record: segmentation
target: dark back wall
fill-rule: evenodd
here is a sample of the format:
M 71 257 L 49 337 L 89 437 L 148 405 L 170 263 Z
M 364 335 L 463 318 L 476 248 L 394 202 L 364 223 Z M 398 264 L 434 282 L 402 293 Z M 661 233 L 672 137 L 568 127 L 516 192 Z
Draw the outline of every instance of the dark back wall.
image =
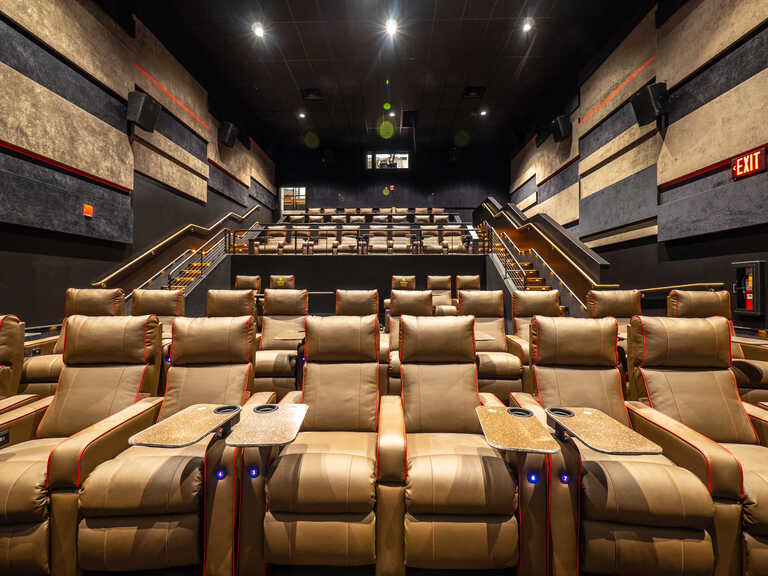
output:
M 411 168 L 406 171 L 378 171 L 365 169 L 365 154 L 371 148 L 347 148 L 328 151 L 301 151 L 285 152 L 276 159 L 278 186 L 307 186 L 307 206 L 312 207 L 419 207 L 476 208 L 487 196 L 506 197 L 509 184 L 509 151 L 496 146 L 456 149 L 453 159 L 446 149 L 421 149 L 411 153 Z M 385 194 L 384 188 L 392 185 L 396 188 Z

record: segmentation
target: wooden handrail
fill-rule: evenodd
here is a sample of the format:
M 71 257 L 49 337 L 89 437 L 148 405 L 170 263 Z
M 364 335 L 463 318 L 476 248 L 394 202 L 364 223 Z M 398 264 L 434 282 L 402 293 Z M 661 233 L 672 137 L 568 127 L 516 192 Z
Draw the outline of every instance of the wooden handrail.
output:
M 673 285 L 638 289 L 638 292 L 643 293 L 666 291 L 670 291 L 675 289 L 698 288 L 723 288 L 725 284 L 722 282 L 716 282 L 714 283 L 693 283 Z
M 191 232 L 210 233 L 225 222 L 228 218 L 237 218 L 242 222 L 255 211 L 260 209 L 260 205 L 256 204 L 242 215 L 237 214 L 231 211 L 226 214 L 215 223 L 207 227 L 194 224 L 188 224 L 129 262 L 100 280 L 90 283 L 94 287 L 106 287 L 107 283 L 119 276 L 148 257 L 156 255 L 157 251 L 172 243 L 181 236 Z

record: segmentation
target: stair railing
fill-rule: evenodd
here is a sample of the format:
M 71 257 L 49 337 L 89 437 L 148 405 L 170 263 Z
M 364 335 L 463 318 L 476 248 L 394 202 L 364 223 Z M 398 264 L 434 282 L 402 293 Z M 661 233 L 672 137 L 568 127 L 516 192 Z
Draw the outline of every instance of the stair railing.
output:
M 560 287 L 565 288 L 567 292 L 572 296 L 570 297 L 578 303 L 582 310 L 586 310 L 586 307 L 584 303 L 558 274 L 554 270 L 538 252 L 535 248 L 530 248 L 529 250 L 547 269 L 554 279 L 558 282 Z
M 193 276 L 194 280 L 184 284 L 183 290 L 186 295 L 205 278 L 224 258 L 227 253 L 230 238 L 229 229 L 223 229 L 201 246 L 195 250 L 168 274 L 168 288 L 171 289 L 175 281 Z M 195 268 L 199 269 L 199 274 L 191 273 Z
M 495 255 L 502 264 L 505 275 L 505 279 L 510 279 L 517 289 L 525 290 L 527 283 L 527 275 L 521 264 L 514 254 L 512 246 L 515 245 L 508 238 L 505 240 L 501 238 L 492 226 L 486 225 L 484 229 L 490 237 L 488 242 L 491 254 Z

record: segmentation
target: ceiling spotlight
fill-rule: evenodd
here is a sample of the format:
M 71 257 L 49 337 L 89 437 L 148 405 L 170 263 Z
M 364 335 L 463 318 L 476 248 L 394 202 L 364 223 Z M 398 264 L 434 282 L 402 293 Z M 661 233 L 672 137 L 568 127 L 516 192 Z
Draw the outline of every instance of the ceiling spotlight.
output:
M 389 114 L 390 117 L 395 117 L 396 113 L 394 111 L 390 111 Z
M 533 28 L 534 22 L 533 18 L 528 17 L 524 20 L 522 28 L 524 32 L 528 32 Z
M 264 28 L 261 22 L 257 22 L 252 25 L 252 30 L 255 35 L 260 38 L 263 38 L 265 33 Z
M 387 34 L 392 37 L 396 34 L 398 26 L 397 21 L 391 18 L 387 20 L 386 25 L 386 30 Z
M 306 117 L 306 113 L 304 112 L 299 112 L 298 114 L 298 118 L 301 119 L 305 119 Z
M 486 117 L 488 113 L 489 112 L 485 109 L 481 109 L 479 113 L 481 117 Z

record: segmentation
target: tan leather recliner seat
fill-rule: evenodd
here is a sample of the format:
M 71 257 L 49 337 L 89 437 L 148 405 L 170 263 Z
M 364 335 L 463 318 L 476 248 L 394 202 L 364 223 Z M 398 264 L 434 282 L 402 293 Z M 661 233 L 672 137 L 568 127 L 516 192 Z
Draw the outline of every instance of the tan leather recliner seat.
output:
M 393 275 L 391 279 L 391 290 L 416 290 L 416 275 Z M 383 302 L 385 314 L 389 311 L 390 308 L 391 298 L 385 298 Z
M 642 294 L 637 290 L 591 290 L 587 293 L 586 302 L 587 313 L 589 318 L 597 318 L 614 317 L 618 322 L 620 332 L 627 332 L 632 316 L 642 314 Z
M 454 304 L 452 297 L 452 280 L 450 275 L 441 276 L 437 275 L 427 275 L 427 289 L 432 291 L 433 297 L 433 305 L 435 308 L 439 306 L 449 306 Z
M 445 225 L 442 229 L 442 233 L 443 241 L 449 254 L 463 254 L 468 252 L 468 247 L 463 236 L 463 233 L 460 225 Z
M 432 221 L 431 220 L 430 216 L 427 214 L 415 214 L 414 217 L 414 223 L 417 224 L 428 224 Z
M 77 570 L 78 492 L 92 471 L 101 463 L 115 456 L 127 447 L 128 438 L 153 423 L 160 407 L 160 399 L 140 399 L 142 389 L 157 389 L 157 382 L 147 383 L 149 364 L 160 350 L 160 327 L 156 316 L 118 317 L 91 317 L 72 315 L 65 318 L 63 332 L 63 368 L 55 394 L 0 415 L 0 428 L 9 434 L 8 442 L 0 452 L 0 517 L 0 566 L 6 574 L 47 574 Z
M 308 294 L 306 290 L 280 289 L 282 290 L 266 289 L 264 299 L 264 315 L 262 321 L 262 332 L 256 337 L 256 350 L 254 362 L 254 390 L 258 392 L 277 392 L 278 399 L 296 388 L 297 349 L 302 339 L 286 339 L 298 336 L 304 329 L 304 323 L 308 308 Z
M 667 303 L 667 315 L 673 317 L 699 318 L 713 316 L 722 316 L 730 320 L 732 316 L 730 296 L 729 291 L 693 291 L 671 290 L 668 296 Z M 743 400 L 755 403 L 768 401 L 768 361 L 754 358 L 746 358 L 744 350 L 740 344 L 732 341 L 731 348 L 733 363 L 733 370 L 736 376 L 740 394 Z M 736 335 L 731 321 L 731 336 Z
M 731 367 L 730 328 L 728 320 L 720 316 L 705 318 L 667 318 L 635 316 L 631 323 L 630 357 L 639 358 L 635 369 L 647 403 L 629 402 L 630 415 L 635 428 L 664 448 L 665 454 L 697 475 L 703 484 L 708 487 L 714 502 L 716 573 L 738 573 L 740 563 L 742 574 L 759 575 L 768 573 L 768 416 L 768 410 L 741 401 L 735 383 L 735 376 Z
M 479 391 L 492 393 L 506 401 L 510 393 L 522 391 L 522 365 L 520 359 L 509 351 L 508 339 L 506 333 L 506 322 L 504 310 L 504 291 L 463 291 L 459 293 L 459 302 L 458 311 L 459 315 L 473 315 L 475 319 L 476 356 L 478 365 Z
M 183 290 L 151 290 L 135 289 L 131 296 L 131 315 L 140 316 L 153 314 L 158 316 L 162 327 L 162 338 L 169 341 L 171 337 L 171 328 L 174 318 L 185 315 L 185 298 Z
M 713 574 L 715 551 L 713 540 L 713 503 L 706 486 L 694 474 L 662 455 L 623 455 L 598 452 L 577 439 L 560 442 L 562 453 L 552 455 L 551 485 L 553 561 L 560 565 L 579 566 L 584 573 L 615 574 Z M 535 316 L 530 325 L 530 336 L 533 378 L 537 386 L 537 397 L 543 407 L 591 408 L 599 410 L 625 426 L 633 427 L 623 397 L 620 372 L 617 366 L 617 323 L 615 319 L 558 318 Z M 533 402 L 529 394 L 513 394 L 510 402 L 527 407 Z
M 338 235 L 338 230 L 336 226 L 319 226 L 317 233 L 317 238 L 312 248 L 312 252 L 318 254 L 329 254 L 336 253 L 339 245 L 337 237 Z
M 376 225 L 369 226 L 368 243 L 368 253 L 387 253 L 391 252 L 391 242 L 389 239 L 389 233 L 386 226 Z M 374 215 L 374 221 L 376 221 L 376 217 Z
M 21 382 L 19 392 L 23 394 L 36 394 L 42 396 L 49 396 L 54 394 L 61 370 L 63 366 L 62 354 L 63 350 L 63 330 L 55 342 L 52 354 L 47 354 L 25 358 L 23 366 Z M 65 294 L 65 318 L 70 315 L 101 316 L 120 316 L 125 315 L 125 297 L 122 289 L 84 289 L 68 288 Z
M 256 252 L 259 254 L 282 254 L 287 241 L 287 227 L 283 225 L 277 226 L 270 226 L 267 228 L 265 240 L 261 241 L 256 244 Z
M 341 233 L 341 240 L 338 247 L 338 253 L 347 254 L 357 254 L 359 250 L 358 242 L 360 229 L 359 225 L 349 225 L 345 226 L 342 226 Z
M 336 290 L 336 295 L 335 314 L 338 316 L 360 316 L 375 315 L 378 323 L 378 290 Z M 382 354 L 380 350 L 378 359 L 379 363 L 379 385 L 381 394 L 386 394 L 388 389 L 388 364 L 389 358 L 387 354 Z
M 402 315 L 423 316 L 432 316 L 432 291 L 400 290 L 392 290 L 392 308 L 387 319 L 387 333 L 381 335 L 385 343 L 381 345 L 382 352 L 386 351 L 388 356 L 388 394 L 401 394 L 401 363 L 399 351 L 400 345 L 400 324 Z
M 411 253 L 412 249 L 412 240 L 409 226 L 394 226 L 391 234 L 392 238 L 392 252 L 396 254 L 402 254 Z
M 199 442 L 183 448 L 133 446 L 95 468 L 83 485 L 79 498 L 81 517 L 78 532 L 79 567 L 89 571 L 143 571 L 198 566 L 207 574 L 224 576 L 233 574 L 236 553 L 233 529 L 237 511 L 232 505 L 239 497 L 238 483 L 239 465 L 236 449 L 226 446 L 223 439 L 210 435 Z M 168 374 L 168 384 L 158 421 L 196 404 L 240 405 L 245 401 L 252 383 L 253 317 L 243 316 L 227 318 L 178 318 L 173 325 L 172 366 Z M 272 398 L 271 394 L 263 394 L 254 400 L 262 404 Z
M 206 304 L 206 316 L 211 317 L 223 317 L 254 316 L 256 312 L 255 303 L 255 295 L 252 289 L 233 290 L 208 290 Z
M 261 293 L 262 283 L 260 276 L 235 275 L 234 289 L 251 289 L 257 294 Z
M 14 315 L 0 315 L 0 414 L 17 405 L 23 398 L 19 397 L 11 403 L 9 399 L 18 395 L 24 359 L 24 341 L 25 325 Z M 35 398 L 35 395 L 25 395 L 28 399 Z
M 269 289 L 288 289 L 292 290 L 296 288 L 294 275 L 282 275 L 272 274 L 269 278 Z
M 479 275 L 457 275 L 455 283 L 456 285 L 456 292 L 463 290 L 481 290 L 481 279 Z
M 488 394 L 478 395 L 473 334 L 474 319 L 470 316 L 428 318 L 403 316 L 401 320 L 403 396 L 407 444 L 407 465 L 404 520 L 404 561 L 407 568 L 443 570 L 481 570 L 513 568 L 518 564 L 520 531 L 516 514 L 518 510 L 517 483 L 502 454 L 487 444 L 474 409 L 490 399 L 501 405 L 498 399 Z
M 440 239 L 440 232 L 437 226 L 421 226 L 421 245 L 422 253 L 429 254 L 447 254 L 447 244 Z M 427 222 L 430 216 L 426 216 Z
M 310 407 L 295 442 L 284 447 L 273 461 L 266 486 L 267 510 L 264 519 L 264 561 L 271 564 L 301 565 L 360 566 L 375 564 L 377 556 L 376 535 L 378 514 L 376 501 L 378 408 L 377 375 L 378 324 L 375 316 L 359 316 L 306 317 L 305 376 L 303 392 L 294 392 L 285 397 L 282 404 L 302 402 Z M 263 505 L 242 511 L 246 516 L 265 514 Z M 249 533 L 241 531 L 241 539 L 251 546 Z
M 311 237 L 311 230 L 309 226 L 296 225 L 291 228 L 291 234 L 289 239 L 283 249 L 283 253 L 290 254 L 307 254 L 311 248 L 312 244 Z

